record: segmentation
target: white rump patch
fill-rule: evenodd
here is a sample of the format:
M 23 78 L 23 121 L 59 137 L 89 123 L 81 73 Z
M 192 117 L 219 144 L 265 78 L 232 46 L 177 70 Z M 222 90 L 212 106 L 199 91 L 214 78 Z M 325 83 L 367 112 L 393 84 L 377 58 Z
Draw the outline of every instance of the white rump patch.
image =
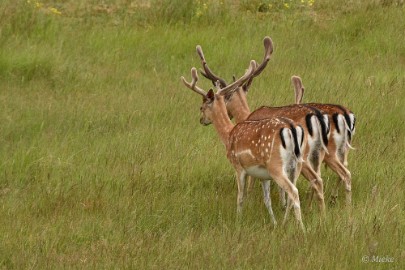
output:
M 350 112 L 349 117 L 351 121 L 350 131 L 351 130 L 352 132 L 352 136 L 355 132 L 354 120 L 355 118 L 353 113 L 351 113 Z
M 324 114 L 323 116 L 327 131 L 327 137 L 329 140 L 330 132 L 330 125 L 329 118 L 327 114 Z
M 283 128 L 282 133 L 281 131 L 281 136 L 283 137 L 286 147 L 286 149 L 283 149 L 289 151 L 293 150 L 294 146 L 293 147 L 292 136 L 291 130 L 287 128 Z M 284 148 L 281 145 L 282 149 Z
M 312 136 L 314 140 L 320 137 L 321 135 L 320 124 L 317 117 L 314 115 L 310 117 L 312 118 L 310 119 L 313 131 L 313 135 Z
M 321 131 L 320 124 L 316 116 L 312 116 L 310 120 L 311 120 L 312 130 L 313 130 L 313 134 L 312 136 L 308 136 L 308 142 L 309 152 L 311 153 L 315 151 L 319 151 L 321 147 L 322 142 L 321 141 L 321 135 L 322 137 Z
M 298 162 L 294 152 L 294 143 L 292 139 L 292 134 L 290 129 L 284 128 L 282 132 L 282 136 L 284 137 L 286 144 L 286 149 L 284 149 L 281 144 L 280 147 L 280 153 L 282 161 L 282 165 L 284 174 L 291 180 L 289 181 L 293 181 L 293 179 L 291 179 L 291 174 L 293 171 L 295 175 L 297 163 Z
M 301 153 L 303 151 L 301 150 L 303 141 L 304 132 L 302 127 L 298 126 L 296 129 L 297 133 L 297 138 L 300 150 Z
M 337 147 L 337 149 L 341 149 L 342 146 L 345 142 L 345 134 L 346 129 L 345 120 L 344 118 L 340 113 L 337 117 L 337 123 L 340 133 L 337 132 L 337 129 L 335 129 L 335 131 L 333 135 L 333 138 Z
M 281 144 L 280 147 L 280 154 L 284 165 L 285 164 L 294 156 L 295 158 L 294 151 L 294 142 L 293 142 L 291 130 L 287 128 L 283 128 L 281 134 L 283 137 L 285 142 L 286 148 L 284 148 Z

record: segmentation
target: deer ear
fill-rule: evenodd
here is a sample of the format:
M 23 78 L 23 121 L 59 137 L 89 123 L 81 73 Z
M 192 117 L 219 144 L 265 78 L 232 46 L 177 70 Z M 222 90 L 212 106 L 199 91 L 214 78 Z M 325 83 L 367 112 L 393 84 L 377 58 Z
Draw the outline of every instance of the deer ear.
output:
M 206 96 L 208 100 L 213 101 L 215 97 L 215 93 L 214 93 L 213 89 L 210 89 L 207 94 Z
M 233 95 L 228 93 L 224 95 L 224 98 L 226 101 L 230 101 L 231 100 Z
M 242 86 L 242 89 L 245 94 L 246 96 L 247 94 L 249 89 L 250 88 L 246 86 L 246 84 Z

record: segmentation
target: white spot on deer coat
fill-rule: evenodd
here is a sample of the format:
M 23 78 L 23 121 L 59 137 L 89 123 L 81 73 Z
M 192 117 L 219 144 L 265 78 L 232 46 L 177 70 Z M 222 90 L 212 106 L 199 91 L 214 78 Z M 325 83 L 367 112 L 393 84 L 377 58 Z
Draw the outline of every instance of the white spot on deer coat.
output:
M 242 156 L 243 155 L 248 155 L 253 158 L 254 158 L 254 156 L 251 150 L 249 149 L 244 149 L 246 150 L 242 150 L 238 152 L 236 152 L 235 156 L 238 157 Z

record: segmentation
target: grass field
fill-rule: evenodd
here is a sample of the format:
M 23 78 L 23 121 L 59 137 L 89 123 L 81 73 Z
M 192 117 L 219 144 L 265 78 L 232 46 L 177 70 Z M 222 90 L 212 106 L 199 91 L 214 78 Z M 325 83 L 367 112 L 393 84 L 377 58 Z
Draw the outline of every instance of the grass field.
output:
M 0 7 L 0 269 L 58 269 L 62 268 L 127 269 L 405 269 L 405 31 L 405 8 L 401 1 L 302 1 L 285 1 L 286 5 L 276 1 L 138 1 L 111 0 L 102 5 L 92 1 L 20 1 L 4 0 Z M 199 124 L 200 98 L 182 85 L 180 76 L 190 77 L 190 67 L 201 67 L 194 46 L 201 44 L 212 68 L 229 80 L 233 74 L 241 76 L 251 59 L 260 60 L 263 54 L 262 40 L 267 34 L 273 38 L 275 50 L 267 68 L 254 82 L 248 96 L 251 110 L 263 105 L 281 105 L 294 103 L 291 75 L 300 75 L 306 88 L 305 101 L 336 103 L 347 106 L 355 112 L 358 122 L 348 165 L 352 173 L 353 203 L 351 210 L 344 207 L 344 191 L 341 187 L 337 205 L 327 207 L 326 219 L 322 223 L 317 209 L 308 209 L 307 182 L 301 179 L 298 183 L 307 235 L 303 236 L 291 218 L 286 227 L 273 227 L 263 203 L 259 182 L 246 200 L 242 223 L 236 223 L 236 184 L 233 171 L 213 127 L 204 127 Z M 337 177 L 329 170 L 322 170 L 327 200 Z M 281 221 L 283 214 L 275 187 L 272 194 L 276 218 Z M 387 259 L 393 262 L 373 262 L 376 258 Z M 200 81 L 203 88 L 210 87 L 208 81 Z

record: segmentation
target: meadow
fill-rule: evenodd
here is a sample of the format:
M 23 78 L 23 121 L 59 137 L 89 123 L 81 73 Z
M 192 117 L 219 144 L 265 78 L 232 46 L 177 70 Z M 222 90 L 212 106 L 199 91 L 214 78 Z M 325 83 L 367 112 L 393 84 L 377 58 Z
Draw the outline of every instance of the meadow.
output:
M 405 25 L 403 1 L 387 0 L 361 1 L 202 1 L 128 1 L 124 0 L 96 1 L 23 1 L 3 0 L 0 6 L 0 269 L 58 269 L 62 268 L 97 269 L 405 269 Z M 345 207 L 343 186 L 335 205 L 327 205 L 325 220 L 321 220 L 316 207 L 308 208 L 308 184 L 300 177 L 298 184 L 307 234 L 302 235 L 291 217 L 287 225 L 274 228 L 262 200 L 261 186 L 257 182 L 245 202 L 242 222 L 237 222 L 236 213 L 237 188 L 233 169 L 225 156 L 225 150 L 212 126 L 202 126 L 199 122 L 200 97 L 181 84 L 180 75 L 190 79 L 190 67 L 201 67 L 194 47 L 200 43 L 212 69 L 228 80 L 243 73 L 251 59 L 261 60 L 263 53 L 262 39 L 267 35 L 274 41 L 274 53 L 266 69 L 254 81 L 247 98 L 252 110 L 262 105 L 286 105 L 294 102 L 294 93 L 290 81 L 291 75 L 300 75 L 306 88 L 304 100 L 308 102 L 338 103 L 349 107 L 357 116 L 356 132 L 349 158 L 353 195 L 351 208 Z M 322 173 L 327 201 L 338 176 L 323 167 Z M 276 218 L 281 221 L 283 213 L 278 200 L 277 188 L 272 189 L 272 200 Z M 211 83 L 201 79 L 201 87 L 208 89 Z

